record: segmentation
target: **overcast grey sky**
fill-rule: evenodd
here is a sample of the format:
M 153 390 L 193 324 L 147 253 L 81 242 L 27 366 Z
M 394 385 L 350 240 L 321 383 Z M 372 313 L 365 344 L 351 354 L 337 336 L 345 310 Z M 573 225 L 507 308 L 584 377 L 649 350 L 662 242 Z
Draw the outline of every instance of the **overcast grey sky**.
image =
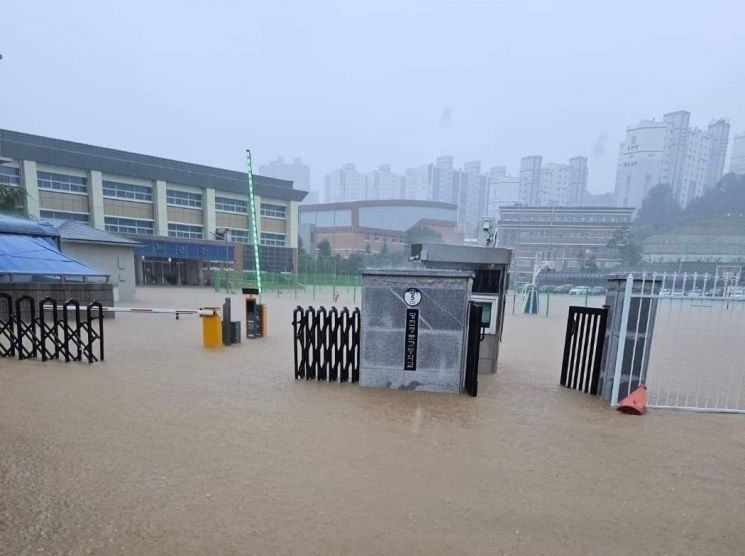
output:
M 350 160 L 365 170 L 387 162 L 397 171 L 434 160 L 439 154 L 454 154 L 457 166 L 468 160 L 481 160 L 484 167 L 503 164 L 516 174 L 521 155 L 542 154 L 546 161 L 561 162 L 576 154 L 590 157 L 590 191 L 611 191 L 619 142 L 627 125 L 677 109 L 691 110 L 693 125 L 704 126 L 714 117 L 729 117 L 734 132 L 745 133 L 745 2 L 706 0 L 591 2 L 348 0 L 175 2 L 149 0 L 55 2 L 3 0 L 0 21 L 0 127 L 243 170 L 245 148 L 251 147 L 257 165 L 279 156 L 301 156 L 310 166 L 316 188 L 328 171 Z

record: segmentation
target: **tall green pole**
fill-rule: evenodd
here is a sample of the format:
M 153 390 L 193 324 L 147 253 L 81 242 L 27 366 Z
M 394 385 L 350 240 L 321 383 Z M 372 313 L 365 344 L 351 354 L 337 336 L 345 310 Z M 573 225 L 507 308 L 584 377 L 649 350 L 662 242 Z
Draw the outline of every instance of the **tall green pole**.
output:
M 261 294 L 262 289 L 259 250 L 259 242 L 257 220 L 258 217 L 255 204 L 252 171 L 252 163 L 251 152 L 247 148 L 246 152 L 248 183 L 248 188 L 250 228 L 253 243 L 254 263 L 256 272 L 258 293 Z

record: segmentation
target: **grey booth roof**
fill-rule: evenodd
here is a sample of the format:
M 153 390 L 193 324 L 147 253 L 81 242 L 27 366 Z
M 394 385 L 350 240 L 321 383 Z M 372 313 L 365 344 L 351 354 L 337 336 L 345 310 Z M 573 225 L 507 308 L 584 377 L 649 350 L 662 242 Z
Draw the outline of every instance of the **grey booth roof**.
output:
M 418 255 L 423 262 L 474 265 L 479 266 L 495 264 L 504 265 L 510 265 L 512 258 L 512 249 L 503 248 L 467 245 L 434 243 L 423 243 L 412 245 L 412 255 Z
M 109 174 L 155 180 L 198 187 L 213 187 L 217 190 L 242 194 L 247 192 L 247 173 L 240 172 L 113 149 L 7 130 L 0 129 L 0 156 L 20 160 L 30 160 L 53 165 L 102 171 Z M 253 174 L 255 191 L 258 195 L 276 199 L 300 201 L 307 195 L 306 191 L 294 189 L 291 181 Z

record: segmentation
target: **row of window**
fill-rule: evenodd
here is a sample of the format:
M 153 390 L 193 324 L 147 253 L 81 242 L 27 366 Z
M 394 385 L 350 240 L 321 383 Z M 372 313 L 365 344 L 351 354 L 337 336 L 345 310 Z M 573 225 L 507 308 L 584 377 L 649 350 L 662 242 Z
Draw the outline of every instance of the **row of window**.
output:
M 286 207 L 282 205 L 271 204 L 262 202 L 261 205 L 260 212 L 261 216 L 273 217 L 278 218 L 286 218 Z
M 261 232 L 261 245 L 270 246 L 280 246 L 284 247 L 286 243 L 285 238 L 286 238 L 285 234 L 268 232 Z
M 248 201 L 237 199 L 217 196 L 215 199 L 215 207 L 216 211 L 248 214 Z M 262 216 L 286 219 L 286 206 L 267 203 L 261 203 L 260 208 L 260 215 Z
M 148 220 L 114 217 L 105 217 L 105 229 L 110 232 L 146 235 L 154 235 L 154 224 L 152 220 Z
M 215 207 L 216 211 L 229 212 L 234 212 L 246 214 L 248 213 L 248 201 L 244 200 L 215 196 Z
M 202 208 L 202 194 L 168 189 L 166 195 L 167 204 L 177 206 L 183 206 L 193 208 Z
M 630 217 L 626 216 L 601 216 L 595 215 L 591 216 L 569 215 L 558 214 L 553 216 L 553 218 L 549 215 L 542 215 L 538 216 L 528 215 L 522 215 L 506 212 L 499 219 L 504 222 L 544 222 L 548 223 L 573 222 L 599 223 L 610 222 L 630 222 Z
M 154 222 L 150 220 L 106 216 L 104 221 L 106 231 L 117 233 L 148 235 L 154 235 Z M 203 226 L 198 225 L 175 223 L 168 223 L 168 236 L 173 237 L 195 239 L 203 239 Z M 69 220 L 85 223 L 89 223 L 89 214 L 49 210 L 41 210 L 39 215 L 43 218 Z M 267 246 L 286 246 L 286 235 L 281 233 L 261 232 L 261 244 Z M 230 242 L 249 243 L 249 234 L 248 230 L 230 229 Z
M 70 220 L 87 224 L 89 223 L 89 216 L 87 213 L 83 213 L 63 211 L 48 210 L 42 209 L 40 212 L 40 217 L 43 218 L 65 220 Z
M 144 201 L 153 201 L 152 191 L 152 187 L 104 180 L 102 183 L 104 196 L 133 200 Z
M 404 244 L 405 242 L 404 237 L 390 237 L 375 235 L 365 234 L 364 239 L 370 241 L 375 241 L 379 242 L 380 241 L 392 243 L 397 243 Z
M 76 193 L 87 193 L 87 178 L 83 177 L 60 174 L 51 172 L 37 171 L 37 178 L 38 188 L 43 189 Z
M 87 193 L 87 178 L 40 171 L 37 174 L 39 188 L 78 193 Z M 109 197 L 152 202 L 153 198 L 152 187 L 105 180 L 102 183 L 104 196 Z M 166 200 L 169 205 L 202 208 L 202 194 L 168 189 L 166 195 Z M 224 197 L 215 197 L 215 207 L 216 211 L 244 213 L 248 213 L 248 201 Z M 279 218 L 286 218 L 286 206 L 261 202 L 260 214 L 264 216 Z M 0 167 L 0 183 L 15 185 L 20 183 L 19 169 Z
M 18 168 L 10 167 L 0 166 L 0 184 L 5 185 L 16 186 L 20 184 L 20 173 Z
M 186 224 L 168 223 L 168 236 L 174 237 L 196 239 L 202 239 L 204 235 L 203 232 L 203 226 L 200 225 Z

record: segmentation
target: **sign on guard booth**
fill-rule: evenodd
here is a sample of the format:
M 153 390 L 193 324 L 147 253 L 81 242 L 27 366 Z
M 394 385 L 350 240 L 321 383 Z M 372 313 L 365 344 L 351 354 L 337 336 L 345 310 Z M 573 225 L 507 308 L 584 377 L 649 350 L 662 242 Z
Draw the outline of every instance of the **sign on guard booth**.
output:
M 368 270 L 362 272 L 362 282 L 360 384 L 364 386 L 455 393 L 463 392 L 468 326 L 469 299 L 472 283 L 473 273 L 469 271 L 431 270 Z

